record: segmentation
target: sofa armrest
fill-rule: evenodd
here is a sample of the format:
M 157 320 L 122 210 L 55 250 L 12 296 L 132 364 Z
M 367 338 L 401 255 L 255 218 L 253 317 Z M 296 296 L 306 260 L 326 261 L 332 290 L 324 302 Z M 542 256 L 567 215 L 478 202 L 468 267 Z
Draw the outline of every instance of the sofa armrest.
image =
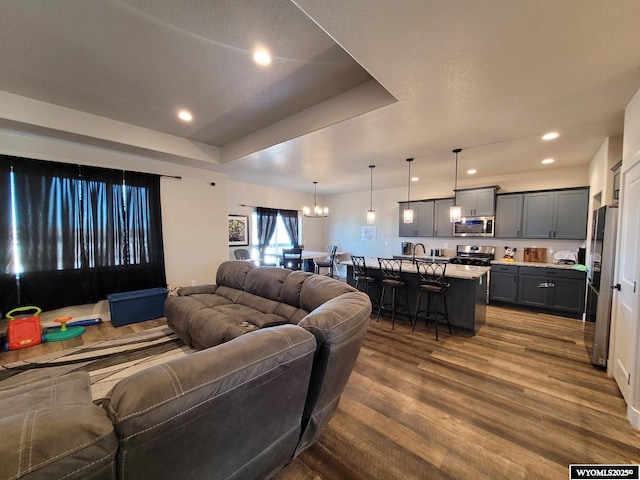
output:
M 119 381 L 103 404 L 113 421 L 120 443 L 117 462 L 119 478 L 264 478 L 291 459 L 300 435 L 302 414 L 308 389 L 316 343 L 313 335 L 296 325 L 283 325 L 252 332 L 225 343 L 150 368 Z
M 197 294 L 211 294 L 215 293 L 217 289 L 217 285 L 205 284 L 207 285 L 200 285 L 184 287 L 179 288 L 177 291 L 178 296 L 187 296 Z

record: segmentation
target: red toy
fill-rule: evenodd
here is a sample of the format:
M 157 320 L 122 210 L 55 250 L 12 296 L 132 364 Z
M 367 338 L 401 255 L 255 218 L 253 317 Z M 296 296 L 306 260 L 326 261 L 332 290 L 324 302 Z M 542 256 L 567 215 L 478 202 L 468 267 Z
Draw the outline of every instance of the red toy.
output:
M 32 346 L 37 345 L 43 342 L 43 334 L 39 316 L 41 309 L 37 307 L 29 306 L 15 308 L 6 314 L 9 320 L 7 330 L 7 342 L 4 346 L 5 350 L 15 350 Z M 35 310 L 35 314 L 28 317 L 14 318 L 12 314 L 29 310 Z

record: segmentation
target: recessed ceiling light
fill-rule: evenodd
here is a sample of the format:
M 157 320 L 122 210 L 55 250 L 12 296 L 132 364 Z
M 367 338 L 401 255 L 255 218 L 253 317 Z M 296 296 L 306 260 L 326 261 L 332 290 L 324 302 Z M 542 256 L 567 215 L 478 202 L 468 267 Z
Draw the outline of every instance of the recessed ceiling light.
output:
M 556 132 L 549 132 L 542 136 L 542 139 L 545 140 L 550 140 L 555 139 L 559 137 L 559 134 Z
M 411 181 L 413 182 L 417 182 L 419 179 L 419 177 L 414 177 L 416 176 L 412 177 L 411 176 Z
M 477 172 L 477 170 L 475 169 L 468 169 L 466 173 L 470 175 L 476 174 Z
M 253 59 L 258 65 L 265 66 L 271 64 L 272 58 L 270 52 L 266 49 L 262 47 L 257 47 L 253 52 Z
M 186 122 L 189 122 L 193 120 L 193 116 L 192 115 L 189 111 L 185 110 L 182 110 L 178 112 L 178 117 L 182 120 Z
M 543 160 L 540 162 L 543 164 L 550 164 L 554 162 L 554 159 L 552 158 L 548 158 Z

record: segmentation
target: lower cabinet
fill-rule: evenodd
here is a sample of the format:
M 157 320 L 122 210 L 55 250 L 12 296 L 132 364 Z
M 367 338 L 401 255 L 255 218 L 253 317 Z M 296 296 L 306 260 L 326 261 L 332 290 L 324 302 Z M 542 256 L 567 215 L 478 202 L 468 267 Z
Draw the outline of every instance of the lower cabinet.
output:
M 506 302 L 546 309 L 561 313 L 580 315 L 584 310 L 586 282 L 586 273 L 575 270 L 539 267 L 493 265 L 491 272 L 490 300 Z
M 504 265 L 495 265 L 491 267 L 490 280 L 490 299 L 497 301 L 512 303 L 517 303 L 518 283 L 518 266 Z

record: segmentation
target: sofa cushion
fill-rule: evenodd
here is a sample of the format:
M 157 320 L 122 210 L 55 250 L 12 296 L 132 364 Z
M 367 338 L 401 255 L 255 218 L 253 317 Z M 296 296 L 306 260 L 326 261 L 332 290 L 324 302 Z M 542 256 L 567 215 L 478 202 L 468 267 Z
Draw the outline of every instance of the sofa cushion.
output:
M 287 319 L 278 315 L 274 314 L 256 314 L 245 317 L 246 321 L 260 328 L 272 327 L 278 325 L 290 323 Z
M 85 372 L 75 372 L 65 375 L 29 382 L 30 373 L 39 373 L 33 370 L 26 372 L 22 385 L 11 388 L 6 388 L 0 382 L 0 419 L 31 411 L 38 408 L 50 406 L 88 403 L 92 402 L 89 384 L 89 375 Z
M 249 272 L 246 276 L 244 287 L 245 291 L 252 294 L 279 302 L 282 301 L 282 287 L 291 271 L 286 269 L 274 267 L 262 267 L 255 268 Z
M 290 323 L 296 324 L 306 316 L 309 312 L 303 309 L 284 303 L 280 303 L 276 309 L 274 313 L 282 317 L 289 319 Z
M 281 301 L 289 305 L 296 307 L 300 307 L 300 296 L 303 284 L 313 275 L 311 273 L 299 271 L 292 271 L 287 277 L 283 285 L 281 297 Z
M 221 296 L 214 294 L 196 294 L 187 296 L 171 296 L 166 299 L 164 306 L 164 310 L 168 325 L 184 343 L 191 347 L 193 346 L 190 332 L 191 328 L 190 323 L 200 312 L 209 312 L 213 306 L 227 304 L 231 304 L 231 301 Z
M 224 286 L 236 289 L 243 290 L 245 285 L 245 278 L 250 271 L 256 268 L 255 265 L 250 262 L 242 261 L 228 261 L 222 263 L 219 267 L 216 274 L 216 284 L 219 286 Z
M 246 292 L 241 292 L 238 298 L 238 304 L 252 308 L 252 309 L 262 313 L 274 313 L 281 302 L 250 293 Z
M 327 276 L 317 275 L 313 275 L 307 278 L 303 285 L 300 294 L 300 306 L 304 309 L 310 312 L 326 302 L 345 293 L 359 291 L 345 282 L 342 282 Z
M 38 381 L 13 388 L 0 387 L 0 478 L 18 478 L 41 479 L 57 478 L 80 479 L 115 478 L 115 457 L 118 447 L 113 425 L 102 408 L 93 404 L 91 400 L 89 377 L 87 372 L 77 372 Z

